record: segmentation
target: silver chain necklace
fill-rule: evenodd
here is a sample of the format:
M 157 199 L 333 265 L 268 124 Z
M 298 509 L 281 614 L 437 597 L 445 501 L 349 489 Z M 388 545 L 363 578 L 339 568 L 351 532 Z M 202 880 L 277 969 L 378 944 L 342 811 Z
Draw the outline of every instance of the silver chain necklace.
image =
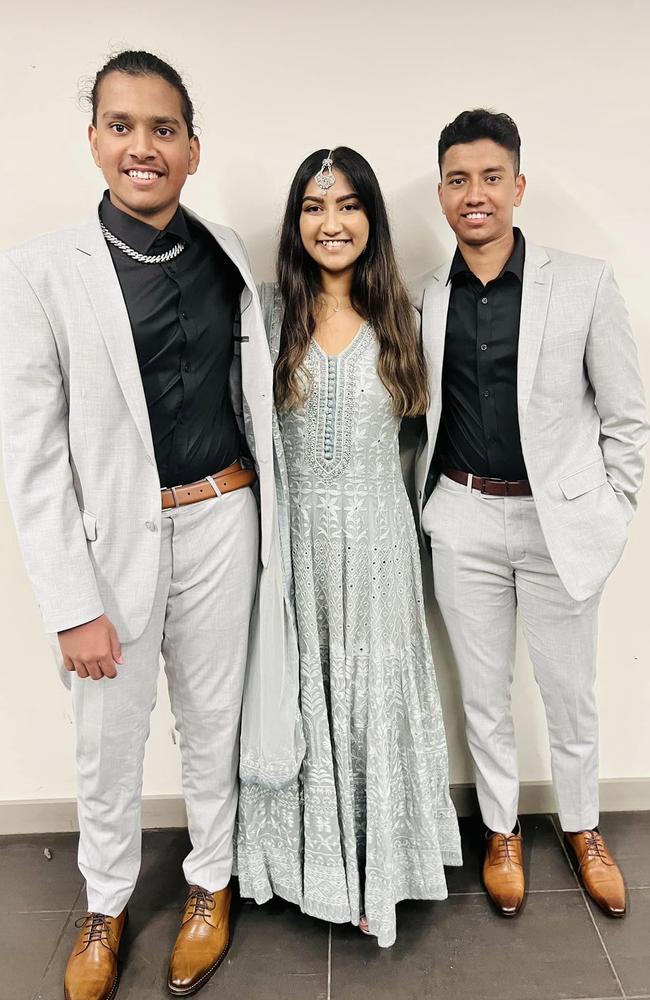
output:
M 105 239 L 124 253 L 136 261 L 147 264 L 158 264 L 167 262 L 176 258 L 186 249 L 186 245 L 182 241 L 166 252 L 154 255 L 146 255 L 137 251 L 122 241 L 106 228 L 106 226 L 100 220 L 100 226 Z

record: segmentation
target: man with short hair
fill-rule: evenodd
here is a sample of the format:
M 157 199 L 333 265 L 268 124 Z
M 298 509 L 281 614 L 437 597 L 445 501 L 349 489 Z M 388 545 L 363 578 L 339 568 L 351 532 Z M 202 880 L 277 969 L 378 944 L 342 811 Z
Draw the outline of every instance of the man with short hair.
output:
M 419 280 L 412 293 L 420 312 L 431 387 L 426 444 L 419 456 L 416 473 L 422 530 L 431 543 L 435 590 L 457 664 L 481 812 L 488 833 L 482 880 L 501 915 L 517 915 L 526 893 L 518 819 L 518 773 L 510 697 L 514 661 L 516 613 L 520 613 L 547 716 L 553 776 L 560 821 L 587 893 L 612 917 L 626 913 L 624 879 L 598 831 L 598 773 L 597 714 L 594 689 L 598 605 L 606 579 L 621 556 L 643 474 L 642 452 L 649 434 L 638 362 L 625 306 L 607 263 L 534 245 L 513 224 L 513 209 L 521 204 L 526 183 L 519 166 L 520 140 L 516 125 L 508 116 L 480 109 L 464 112 L 442 130 L 438 149 L 441 178 L 438 189 L 441 208 L 458 241 L 453 260 Z
M 177 997 L 196 992 L 216 970 L 228 948 L 233 829 L 237 802 L 238 737 L 250 615 L 257 579 L 259 522 L 252 484 L 259 480 L 262 563 L 268 560 L 274 499 L 271 426 L 272 368 L 258 299 L 242 243 L 231 229 L 206 223 L 178 203 L 186 178 L 198 168 L 200 151 L 190 98 L 177 71 L 150 53 L 123 51 L 97 73 L 92 95 L 91 152 L 109 187 L 90 223 L 36 239 L 0 258 L 0 406 L 7 490 L 20 542 L 48 632 L 57 634 L 63 666 L 69 671 L 77 730 L 79 864 L 87 884 L 88 910 L 64 975 L 66 1000 L 105 1000 L 116 995 L 120 941 L 140 863 L 140 802 L 144 751 L 162 651 L 180 740 L 184 790 L 192 849 L 183 865 L 190 891 L 169 968 L 168 988 Z

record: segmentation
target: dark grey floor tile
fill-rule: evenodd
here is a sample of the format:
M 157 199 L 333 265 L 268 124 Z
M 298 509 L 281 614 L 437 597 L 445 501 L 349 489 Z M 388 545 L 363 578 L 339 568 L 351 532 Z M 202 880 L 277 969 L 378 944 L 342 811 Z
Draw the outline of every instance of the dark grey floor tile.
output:
M 264 907 L 237 903 L 234 909 L 232 946 L 224 963 L 201 992 L 201 996 L 229 1000 L 253 997 L 257 1000 L 326 1000 L 327 990 L 328 924 L 303 916 L 295 907 L 275 902 Z M 123 970 L 118 994 L 119 1000 L 150 1000 L 167 996 L 166 984 L 168 961 L 180 923 L 180 916 L 176 909 L 167 908 L 148 912 L 142 906 L 130 909 L 130 922 L 125 934 L 122 962 Z M 74 939 L 75 930 L 71 922 L 34 1000 L 60 1000 L 65 964 Z
M 304 915 L 293 905 L 275 899 L 262 907 L 249 903 L 239 905 L 233 945 L 229 954 L 228 967 L 221 970 L 218 993 L 219 1000 L 241 1000 L 244 996 L 259 1000 L 326 1000 L 327 990 L 329 924 Z
M 33 995 L 33 1000 L 62 1000 L 63 992 L 63 983 L 66 964 L 78 932 L 75 921 L 84 919 L 86 910 L 81 908 L 73 910 L 67 920 L 57 945 Z
M 23 914 L 0 914 L 0 994 L 3 1000 L 30 1000 L 37 988 L 66 922 L 67 914 L 53 912 L 45 913 L 32 912 Z
M 150 1000 L 150 998 L 166 996 L 167 963 L 179 926 L 179 915 L 175 910 L 163 909 L 158 911 L 146 912 L 131 909 L 129 931 L 123 954 L 123 970 L 119 994 L 120 1000 Z
M 186 829 L 146 830 L 143 835 L 141 868 L 137 884 L 129 905 L 130 910 L 141 909 L 152 912 L 168 908 L 178 911 L 183 904 L 187 893 L 187 884 L 183 875 L 182 864 L 191 847 Z
M 465 869 L 447 869 L 450 892 L 482 894 L 453 896 L 444 904 L 402 903 L 398 911 L 398 942 L 393 949 L 383 950 L 351 928 L 334 927 L 332 999 L 341 1000 L 367 995 L 371 983 L 373 999 L 435 1000 L 558 1000 L 619 997 L 619 990 L 548 815 L 522 818 L 530 897 L 520 918 L 508 922 L 496 916 L 481 891 L 480 872 L 484 846 L 482 827 L 476 818 L 461 820 Z M 65 964 L 75 935 L 74 918 L 83 915 L 84 900 L 76 864 L 76 834 L 0 838 L 0 932 L 3 945 L 0 978 L 2 1000 L 60 1000 Z M 295 907 L 276 901 L 264 907 L 237 903 L 232 951 L 202 995 L 221 1000 L 326 1000 L 328 925 L 301 915 Z M 177 933 L 180 910 L 186 891 L 181 864 L 190 846 L 185 829 L 144 832 L 142 870 L 132 903 L 120 1000 L 148 1000 L 164 996 L 168 956 Z M 650 814 L 602 814 L 601 829 L 625 873 L 630 891 L 630 912 L 624 921 L 611 921 L 594 909 L 595 919 L 628 996 L 650 1000 L 650 961 L 649 957 L 650 891 L 633 888 L 650 884 Z M 46 911 L 66 910 L 80 897 L 63 933 L 66 914 Z M 42 852 L 50 846 L 54 858 L 48 862 Z
M 30 911 L 62 910 L 67 913 L 74 904 L 83 883 L 76 862 L 77 834 L 50 834 L 0 837 L 0 913 Z M 53 857 L 49 861 L 43 853 L 47 847 Z
M 602 813 L 599 826 L 601 832 L 623 872 L 628 887 L 650 886 L 650 811 L 640 812 Z
M 618 997 L 619 989 L 580 894 L 548 892 L 530 896 L 520 917 L 507 921 L 493 913 L 482 896 L 456 896 L 443 903 L 424 904 L 404 903 L 398 910 L 398 939 L 393 949 L 382 950 L 352 928 L 334 927 L 332 946 L 332 1000 L 359 1000 L 371 982 L 373 1000 L 491 1000 L 565 1000 L 569 998 Z
M 622 920 L 609 918 L 590 902 L 591 908 L 608 952 L 626 993 L 630 996 L 650 993 L 650 889 L 630 889 L 628 896 L 628 913 Z
M 528 815 L 521 817 L 524 848 L 524 861 L 528 888 L 532 890 L 567 889 L 577 889 L 576 882 L 558 839 L 551 816 L 545 815 Z M 482 892 L 481 871 L 485 849 L 484 827 L 478 817 L 467 817 L 460 820 L 464 864 L 462 868 L 446 868 L 449 892 Z
M 463 867 L 446 867 L 446 878 L 449 892 L 477 892 L 482 891 L 482 886 L 480 874 L 485 846 L 484 828 L 479 818 L 475 817 L 460 817 L 459 821 L 463 858 Z

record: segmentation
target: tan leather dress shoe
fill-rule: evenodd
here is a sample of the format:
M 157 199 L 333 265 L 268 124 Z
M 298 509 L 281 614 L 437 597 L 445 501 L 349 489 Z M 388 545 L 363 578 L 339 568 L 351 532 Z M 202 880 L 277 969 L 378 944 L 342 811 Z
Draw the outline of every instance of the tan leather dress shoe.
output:
M 75 925 L 79 927 L 79 933 L 67 964 L 64 981 L 64 990 L 65 1000 L 111 1000 L 116 994 L 119 981 L 118 953 L 122 935 L 127 919 L 126 908 L 117 918 L 90 912 Z
M 482 873 L 485 889 L 496 907 L 503 916 L 512 917 L 517 915 L 523 903 L 525 895 L 525 882 L 523 864 L 521 833 L 509 834 L 491 832 L 486 835 L 486 852 Z
M 565 839 L 576 859 L 578 866 L 578 874 L 586 891 L 596 904 L 608 915 L 614 917 L 621 917 L 625 915 L 626 909 L 625 887 L 621 871 L 609 851 L 601 835 L 595 829 L 565 834 Z
M 229 915 L 231 899 L 230 887 L 211 893 L 197 886 L 191 886 L 186 903 L 179 933 L 170 960 L 168 979 L 168 989 L 175 996 L 187 996 L 196 992 L 205 984 L 221 963 L 227 952 L 230 941 Z

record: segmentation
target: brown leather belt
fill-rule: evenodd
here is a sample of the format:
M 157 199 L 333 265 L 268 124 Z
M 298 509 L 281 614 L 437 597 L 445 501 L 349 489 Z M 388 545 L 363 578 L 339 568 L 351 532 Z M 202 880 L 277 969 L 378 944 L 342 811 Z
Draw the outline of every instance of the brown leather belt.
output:
M 472 476 L 472 489 L 479 491 L 484 495 L 496 497 L 532 497 L 532 490 L 528 480 L 508 481 L 486 477 Z M 443 474 L 459 484 L 466 485 L 470 477 L 468 473 L 458 470 L 443 469 Z
M 223 470 L 196 482 L 185 485 L 161 489 L 161 504 L 163 510 L 195 503 L 205 499 L 209 499 L 251 485 L 257 478 L 254 470 L 242 467 L 238 460 Z

